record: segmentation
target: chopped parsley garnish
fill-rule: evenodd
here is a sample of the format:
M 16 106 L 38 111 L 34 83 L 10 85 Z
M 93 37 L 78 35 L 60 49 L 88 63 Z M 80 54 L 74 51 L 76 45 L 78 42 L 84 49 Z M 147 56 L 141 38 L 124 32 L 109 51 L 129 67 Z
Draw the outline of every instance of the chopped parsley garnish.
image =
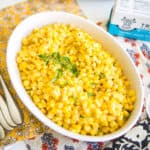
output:
M 95 96 L 95 94 L 90 92 L 87 92 L 87 95 L 88 97 Z
M 73 64 L 70 69 L 71 73 L 72 72 L 77 78 L 79 74 L 79 72 L 75 64 Z
M 60 64 L 63 68 L 68 69 L 69 69 L 70 65 L 71 67 L 71 62 L 69 58 L 70 57 L 62 56 L 60 59 Z
M 57 69 L 55 77 L 50 81 L 53 82 L 54 82 L 58 79 L 63 75 L 63 70 L 61 69 Z
M 74 64 L 71 62 L 69 57 L 60 55 L 60 53 L 58 52 L 54 52 L 50 55 L 44 54 L 40 54 L 39 56 L 46 64 L 47 66 L 49 63 L 51 59 L 55 64 L 59 64 L 61 67 L 61 69 L 58 69 L 55 76 L 52 80 L 53 82 L 60 78 L 63 74 L 63 71 L 66 69 L 70 70 L 71 73 L 75 75 L 75 77 L 78 77 L 79 73 L 78 69 L 77 68 L 76 64 Z
M 55 62 L 56 63 L 58 63 L 59 65 L 61 57 L 59 53 L 60 52 L 53 52 L 51 55 L 51 56 Z
M 71 64 L 71 61 L 70 61 L 69 57 L 63 56 L 61 60 L 63 61 L 60 63 Z
M 51 56 L 46 54 L 42 54 L 38 55 L 46 64 L 47 65 L 48 65 L 51 58 Z
M 81 115 L 80 114 L 80 118 L 85 118 L 85 116 Z
M 105 74 L 101 72 L 100 72 L 98 76 L 99 76 L 99 80 L 104 78 L 105 76 Z

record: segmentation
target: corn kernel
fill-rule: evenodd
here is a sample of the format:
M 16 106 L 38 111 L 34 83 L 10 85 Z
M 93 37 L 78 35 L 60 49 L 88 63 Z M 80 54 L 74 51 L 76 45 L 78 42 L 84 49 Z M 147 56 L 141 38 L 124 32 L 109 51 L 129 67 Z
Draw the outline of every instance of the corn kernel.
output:
M 38 108 L 50 119 L 60 126 L 73 132 L 85 135 L 102 135 L 116 131 L 120 127 L 122 127 L 134 108 L 134 104 L 136 100 L 136 92 L 130 87 L 130 83 L 123 73 L 122 69 L 118 63 L 103 47 L 100 43 L 96 41 L 86 32 L 72 25 L 58 24 L 50 24 L 41 28 L 35 29 L 26 37 L 22 41 L 22 46 L 16 57 L 16 62 L 17 62 L 23 84 L 28 93 L 31 97 Z M 56 58 L 51 54 L 57 54 Z

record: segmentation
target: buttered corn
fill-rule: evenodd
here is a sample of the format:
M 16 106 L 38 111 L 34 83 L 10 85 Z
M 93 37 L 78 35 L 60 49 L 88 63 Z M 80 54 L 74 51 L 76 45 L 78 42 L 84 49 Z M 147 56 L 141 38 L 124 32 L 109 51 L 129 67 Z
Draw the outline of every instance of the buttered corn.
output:
M 51 24 L 38 29 L 34 29 L 31 34 L 23 39 L 21 49 L 18 53 L 16 59 L 23 85 L 36 105 L 46 116 L 57 124 L 73 132 L 86 135 L 104 135 L 113 132 L 122 127 L 129 117 L 133 109 L 136 98 L 135 92 L 130 87 L 130 83 L 126 77 L 125 77 L 121 68 L 115 59 L 103 48 L 101 44 L 93 39 L 89 34 L 78 28 L 71 25 L 59 24 Z

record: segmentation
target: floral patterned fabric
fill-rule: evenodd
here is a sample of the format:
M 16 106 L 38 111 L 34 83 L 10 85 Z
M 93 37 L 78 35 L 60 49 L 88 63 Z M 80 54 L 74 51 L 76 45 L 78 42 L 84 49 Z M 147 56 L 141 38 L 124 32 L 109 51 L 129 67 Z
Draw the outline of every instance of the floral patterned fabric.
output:
M 22 149 L 27 150 L 103 150 L 150 150 L 150 121 L 146 113 L 145 104 L 144 105 L 141 116 L 139 120 L 135 126 L 127 133 L 123 136 L 115 140 L 103 143 L 101 142 L 84 142 L 69 138 L 52 131 L 41 123 L 26 109 L 17 96 L 11 84 L 7 73 L 6 64 L 6 48 L 8 39 L 12 31 L 19 22 L 26 17 L 37 12 L 48 10 L 62 10 L 77 14 L 78 15 L 83 15 L 77 5 L 75 1 L 67 0 L 63 1 L 63 0 L 56 1 L 52 0 L 30 0 L 30 1 L 18 4 L 0 11 L 0 72 L 3 76 L 13 96 L 18 103 L 19 107 L 21 108 L 24 119 L 24 123 L 16 128 L 12 131 L 7 133 L 6 138 L 1 141 L 2 146 L 5 146 L 4 150 L 15 150 L 18 144 Z M 131 57 L 137 68 L 143 82 L 144 87 L 145 97 L 144 101 L 146 103 L 148 96 L 150 93 L 150 43 L 141 41 L 133 40 L 126 39 L 121 37 L 115 37 L 121 44 Z M 14 145 L 6 146 L 6 144 L 15 143 Z M 25 141 L 20 142 L 15 142 L 21 140 Z M 3 94 L 1 89 L 0 94 Z
M 18 142 L 18 143 L 11 146 L 13 147 L 8 149 L 11 150 L 17 149 L 15 148 L 18 147 L 18 146 L 24 148 L 24 150 L 149 150 L 150 148 L 150 120 L 145 119 L 141 121 L 125 135 L 120 138 L 117 139 L 110 142 L 103 143 L 101 142 L 83 142 L 73 139 L 71 139 L 67 137 L 65 137 L 57 133 L 52 131 L 50 132 L 46 132 L 41 136 L 27 140 L 23 141 L 23 144 L 22 142 Z M 7 150 L 7 148 L 3 150 Z

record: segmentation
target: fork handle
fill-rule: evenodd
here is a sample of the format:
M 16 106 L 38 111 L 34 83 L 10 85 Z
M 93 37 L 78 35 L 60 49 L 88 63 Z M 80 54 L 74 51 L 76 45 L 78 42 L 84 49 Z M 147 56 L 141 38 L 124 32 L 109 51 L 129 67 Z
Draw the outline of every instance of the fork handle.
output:
M 5 136 L 5 132 L 2 126 L 0 124 L 0 139 L 3 139 Z
M 0 80 L 2 84 L 3 92 L 4 90 L 5 97 L 9 111 L 11 116 L 13 120 L 16 124 L 21 124 L 22 122 L 22 117 L 20 112 L 16 104 L 15 103 L 15 102 L 12 97 L 6 86 L 6 85 L 1 75 L 0 76 Z
M 3 97 L 0 95 L 0 108 L 2 112 L 4 115 L 4 117 L 7 122 L 10 126 L 16 126 L 16 125 L 13 121 L 11 117 L 7 106 Z
M 0 124 L 7 130 L 12 130 L 14 128 L 10 126 L 9 126 L 4 117 L 0 109 Z

